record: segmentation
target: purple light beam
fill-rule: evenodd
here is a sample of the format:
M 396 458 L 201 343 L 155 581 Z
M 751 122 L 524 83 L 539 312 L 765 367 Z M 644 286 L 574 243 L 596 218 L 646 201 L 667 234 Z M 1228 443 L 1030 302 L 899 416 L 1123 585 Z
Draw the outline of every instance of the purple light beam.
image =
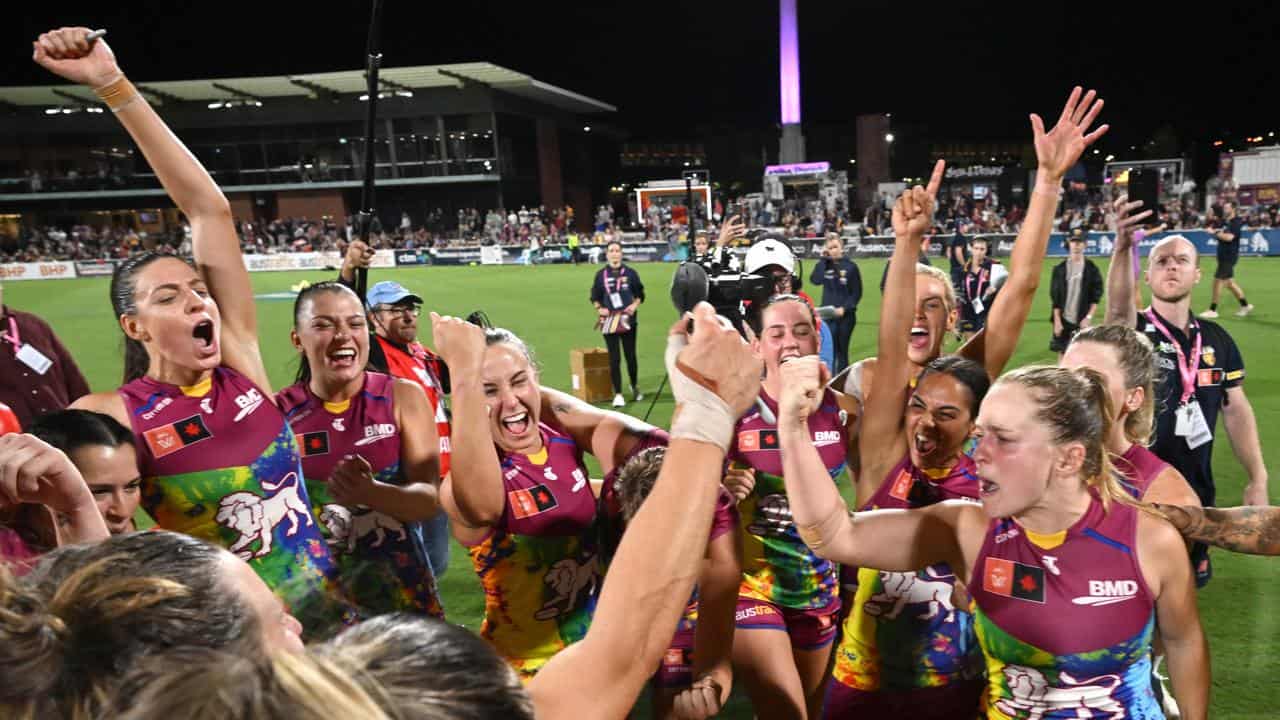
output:
M 781 120 L 782 124 L 797 124 L 801 122 L 800 101 L 800 79 L 798 53 L 797 20 L 796 0 L 780 0 L 780 80 Z

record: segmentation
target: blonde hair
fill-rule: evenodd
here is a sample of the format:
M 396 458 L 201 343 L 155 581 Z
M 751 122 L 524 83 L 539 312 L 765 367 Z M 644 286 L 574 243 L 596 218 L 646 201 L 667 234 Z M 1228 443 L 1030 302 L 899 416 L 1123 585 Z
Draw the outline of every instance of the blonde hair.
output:
M 1119 325 L 1101 325 L 1083 329 L 1075 335 L 1070 344 L 1090 342 L 1110 347 L 1114 352 L 1119 366 L 1124 376 L 1125 389 L 1144 388 L 1144 402 L 1138 409 L 1126 415 L 1124 422 L 1125 436 L 1130 442 L 1144 446 L 1149 444 L 1153 431 L 1155 408 L 1155 382 L 1157 370 L 1155 351 L 1149 339 L 1144 335 L 1131 328 Z
M 1085 455 L 1081 470 L 1086 485 L 1097 492 L 1106 510 L 1114 502 L 1131 505 L 1138 505 L 1120 483 L 1105 444 L 1112 425 L 1111 404 L 1105 378 L 1095 370 L 1088 368 L 1069 369 L 1055 366 L 1030 366 L 1008 372 L 997 381 L 997 385 L 1014 384 L 1026 388 L 1036 404 L 1035 418 L 1048 427 L 1053 443 L 1057 445 L 1078 442 L 1084 446 Z
M 956 308 L 957 303 L 956 292 L 949 275 L 934 266 L 917 263 L 916 268 L 916 275 L 930 277 L 938 281 L 944 287 L 944 302 L 948 312 Z

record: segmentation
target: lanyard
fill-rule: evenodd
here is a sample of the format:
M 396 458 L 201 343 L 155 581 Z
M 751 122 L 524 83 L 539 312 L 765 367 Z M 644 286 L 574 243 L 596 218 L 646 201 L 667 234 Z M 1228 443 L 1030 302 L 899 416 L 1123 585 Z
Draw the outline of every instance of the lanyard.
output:
M 1181 404 L 1186 405 L 1191 397 L 1195 394 L 1197 382 L 1197 375 L 1202 345 L 1202 336 L 1198 328 L 1198 323 L 1192 318 L 1190 325 L 1190 329 L 1194 336 L 1191 355 L 1189 359 L 1185 355 L 1179 342 L 1175 340 L 1170 332 L 1158 318 L 1150 307 L 1144 313 L 1148 320 L 1170 343 L 1174 347 L 1177 357 L 1182 386 Z
M 0 333 L 0 337 L 12 344 L 16 351 L 21 345 L 20 337 L 17 325 L 16 320 L 10 312 L 8 319 L 9 333 Z
M 982 295 L 983 289 L 988 277 L 987 268 L 985 265 L 979 266 L 979 271 L 976 276 L 978 280 L 977 295 L 974 295 L 972 283 L 975 276 L 971 273 L 967 273 L 965 279 L 967 293 L 970 298 L 978 297 L 979 299 Z
M 612 290 L 610 284 L 611 276 L 610 278 L 609 268 L 605 268 L 605 288 L 607 293 L 617 292 L 621 290 L 621 282 L 625 274 L 625 270 L 623 266 L 619 266 L 617 273 L 612 279 Z

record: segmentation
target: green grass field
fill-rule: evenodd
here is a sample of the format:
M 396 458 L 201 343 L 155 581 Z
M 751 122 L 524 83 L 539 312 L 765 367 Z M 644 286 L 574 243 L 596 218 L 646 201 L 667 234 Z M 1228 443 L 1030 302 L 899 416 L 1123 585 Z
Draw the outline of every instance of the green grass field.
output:
M 602 338 L 591 329 L 595 317 L 587 301 L 594 266 L 420 268 L 375 271 L 372 280 L 396 279 L 423 296 L 429 309 L 459 315 L 483 309 L 494 323 L 511 329 L 533 345 L 542 366 L 542 383 L 568 389 L 568 356 L 570 348 L 603 346 Z M 1225 719 L 1280 717 L 1280 646 L 1280 560 L 1214 553 L 1215 579 L 1200 595 L 1202 614 L 1213 654 L 1213 717 Z M 12 307 L 35 312 L 50 322 L 79 363 L 95 391 L 117 387 L 121 373 L 121 337 L 110 311 L 107 278 L 5 283 L 3 300 Z M 1259 311 L 1246 320 L 1233 317 L 1235 301 L 1226 302 L 1223 323 L 1241 348 L 1248 371 L 1246 388 L 1257 414 L 1267 466 L 1275 466 L 1280 454 L 1280 366 L 1271 364 L 1280 334 L 1280 263 L 1262 259 L 1244 259 L 1236 274 Z M 642 390 L 651 395 L 663 377 L 661 358 L 664 331 L 675 315 L 666 294 L 673 264 L 640 264 L 636 266 L 649 290 L 649 301 L 641 310 L 639 352 Z M 264 300 L 259 303 L 262 347 L 275 390 L 284 387 L 293 377 L 297 359 L 287 337 L 291 323 L 290 301 Z M 450 619 L 477 629 L 484 600 L 465 553 L 456 545 L 441 589 Z M 1051 262 L 1045 266 L 1041 292 L 1010 367 L 1055 361 L 1047 346 L 1050 333 L 1048 290 Z M 850 354 L 854 359 L 873 354 L 880 298 L 874 288 L 884 260 L 860 262 L 864 282 L 872 288 L 862 304 Z M 1220 426 L 1214 461 L 1221 505 L 1239 504 L 1244 477 Z M 257 273 L 253 279 L 256 294 L 283 293 L 300 280 L 316 281 L 332 277 L 332 273 Z M 665 426 L 673 406 L 665 393 L 649 420 Z M 1195 296 L 1196 311 L 1207 307 L 1210 286 L 1209 266 Z M 722 717 L 750 717 L 749 706 L 738 696 Z M 647 400 L 626 410 L 641 416 L 649 406 Z M 424 316 L 423 341 L 430 345 L 430 324 Z

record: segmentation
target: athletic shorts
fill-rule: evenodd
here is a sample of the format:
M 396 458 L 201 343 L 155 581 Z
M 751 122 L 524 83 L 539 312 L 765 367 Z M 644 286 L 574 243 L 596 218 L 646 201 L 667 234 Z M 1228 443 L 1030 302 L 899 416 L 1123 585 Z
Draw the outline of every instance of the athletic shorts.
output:
M 1053 335 L 1049 345 L 1049 349 L 1054 352 L 1060 353 L 1064 352 L 1072 339 L 1079 329 L 1079 325 L 1070 323 L 1062 319 L 1063 333 Z
M 686 688 L 692 685 L 693 675 L 694 630 L 677 630 L 670 646 L 664 654 L 660 666 L 651 679 L 651 686 L 655 688 Z
M 911 718 L 915 720 L 974 720 L 985 716 L 981 711 L 981 699 L 987 684 L 982 678 L 947 685 L 894 692 L 871 692 L 854 689 L 834 680 L 827 682 L 822 717 L 826 720 L 844 720 L 848 718 Z
M 833 599 L 826 607 L 806 610 L 783 608 L 770 602 L 739 596 L 735 616 L 737 629 L 770 629 L 788 632 L 793 648 L 801 650 L 815 650 L 830 645 L 836 637 L 839 627 L 838 616 L 841 604 L 838 598 Z
M 1220 279 L 1225 280 L 1234 278 L 1234 269 L 1238 260 L 1238 256 L 1217 256 L 1217 266 L 1214 275 L 1215 279 Z

